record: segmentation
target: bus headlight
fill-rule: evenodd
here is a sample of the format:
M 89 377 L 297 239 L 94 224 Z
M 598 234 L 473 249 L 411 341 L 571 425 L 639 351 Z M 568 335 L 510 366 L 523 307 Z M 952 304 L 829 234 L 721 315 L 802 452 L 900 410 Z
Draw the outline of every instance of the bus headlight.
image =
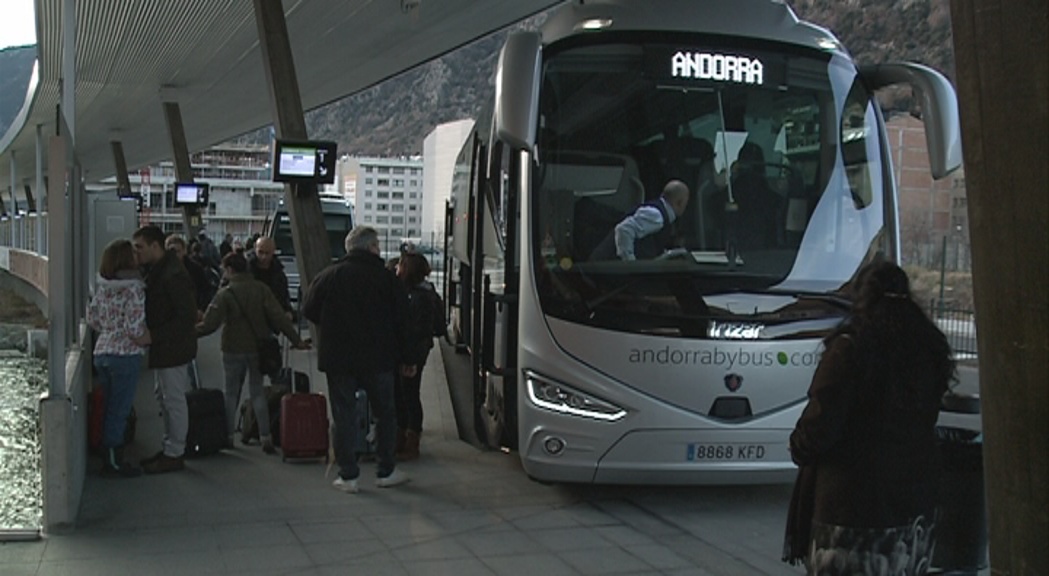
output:
M 563 384 L 559 383 L 526 369 L 524 373 L 529 399 L 534 405 L 557 412 L 606 421 L 616 421 L 627 415 L 625 410 L 610 403 L 579 391 Z

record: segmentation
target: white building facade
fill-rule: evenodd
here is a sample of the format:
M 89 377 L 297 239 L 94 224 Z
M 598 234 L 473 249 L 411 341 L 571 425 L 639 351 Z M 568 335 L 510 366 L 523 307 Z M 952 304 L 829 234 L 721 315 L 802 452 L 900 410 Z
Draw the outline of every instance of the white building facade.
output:
M 422 236 L 424 243 L 430 243 L 431 238 L 436 247 L 442 246 L 445 232 L 445 205 L 451 194 L 452 176 L 456 159 L 462 146 L 473 129 L 475 121 L 468 119 L 440 124 L 425 137 L 423 148 L 423 177 Z
M 268 146 L 231 143 L 217 146 L 192 154 L 191 160 L 194 182 L 210 184 L 209 205 L 201 208 L 203 231 L 218 243 L 228 233 L 236 239 L 243 241 L 253 234 L 261 234 L 283 198 L 284 184 L 273 182 L 270 166 L 270 150 Z M 183 233 L 182 209 L 174 204 L 175 170 L 172 161 L 163 161 L 157 164 L 128 172 L 131 191 L 142 195 L 142 205 L 139 217 L 140 224 L 155 224 L 168 233 Z M 102 180 L 101 190 L 116 184 L 115 176 Z
M 423 243 L 423 159 L 417 156 L 396 158 L 352 157 L 341 158 L 338 163 L 337 189 L 353 204 L 355 224 L 373 227 L 378 231 L 385 253 L 395 253 L 402 242 Z

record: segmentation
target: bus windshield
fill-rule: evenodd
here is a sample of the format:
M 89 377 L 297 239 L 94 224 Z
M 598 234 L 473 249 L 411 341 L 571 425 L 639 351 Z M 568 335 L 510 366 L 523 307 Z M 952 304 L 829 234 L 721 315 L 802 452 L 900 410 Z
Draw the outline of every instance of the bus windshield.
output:
M 841 299 L 822 297 L 841 289 L 865 260 L 876 254 L 892 255 L 891 187 L 884 164 L 879 113 L 854 64 L 840 54 L 719 38 L 672 37 L 606 44 L 555 45 L 544 52 L 533 180 L 531 241 L 540 299 L 546 313 L 568 320 L 629 330 L 679 333 L 678 317 L 784 315 L 842 314 Z M 659 197 L 667 183 L 676 179 L 688 188 L 688 200 L 679 214 Z M 614 232 L 619 224 L 634 230 L 633 260 L 624 258 Z M 734 294 L 735 308 L 722 305 L 728 294 Z M 772 297 L 779 304 L 757 303 L 756 299 Z
M 333 259 L 337 259 L 345 255 L 345 237 L 352 228 L 352 218 L 348 212 L 344 214 L 338 214 L 324 213 L 325 225 Z M 286 211 L 279 211 L 276 216 L 276 226 L 273 236 L 278 255 L 290 258 L 295 255 L 290 223 L 290 218 Z

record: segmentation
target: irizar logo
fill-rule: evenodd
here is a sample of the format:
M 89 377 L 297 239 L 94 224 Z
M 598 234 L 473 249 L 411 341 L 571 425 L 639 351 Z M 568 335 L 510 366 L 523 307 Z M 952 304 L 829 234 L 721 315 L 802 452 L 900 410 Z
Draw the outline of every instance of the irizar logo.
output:
M 727 323 L 711 322 L 708 331 L 708 337 L 715 339 L 759 339 L 764 326 L 762 324 L 754 323 Z

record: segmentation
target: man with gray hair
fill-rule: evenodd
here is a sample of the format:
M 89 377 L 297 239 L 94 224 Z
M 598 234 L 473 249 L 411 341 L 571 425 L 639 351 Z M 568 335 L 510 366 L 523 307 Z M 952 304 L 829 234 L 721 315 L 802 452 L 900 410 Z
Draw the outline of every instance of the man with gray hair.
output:
M 341 491 L 354 494 L 359 491 L 358 477 L 360 472 L 355 451 L 357 440 L 356 391 L 361 388 L 366 391 L 373 413 L 377 420 L 377 450 L 378 464 L 376 486 L 384 489 L 407 482 L 407 476 L 395 468 L 395 441 L 397 425 L 394 398 L 395 370 L 411 377 L 419 367 L 401 365 L 406 336 L 408 299 L 405 286 L 386 266 L 381 256 L 378 232 L 372 227 L 356 227 L 348 234 L 345 241 L 346 255 L 319 273 L 310 284 L 304 299 L 302 314 L 319 328 L 318 369 L 327 375 L 330 402 L 335 427 L 334 450 L 339 473 L 332 486 Z
M 615 227 L 594 250 L 590 257 L 592 261 L 616 259 L 630 261 L 638 258 L 649 259 L 657 257 L 666 250 L 676 246 L 676 232 L 674 226 L 675 221 L 683 215 L 688 204 L 690 195 L 689 189 L 684 182 L 675 179 L 667 182 L 659 198 L 641 205 L 632 213 L 619 222 Z

